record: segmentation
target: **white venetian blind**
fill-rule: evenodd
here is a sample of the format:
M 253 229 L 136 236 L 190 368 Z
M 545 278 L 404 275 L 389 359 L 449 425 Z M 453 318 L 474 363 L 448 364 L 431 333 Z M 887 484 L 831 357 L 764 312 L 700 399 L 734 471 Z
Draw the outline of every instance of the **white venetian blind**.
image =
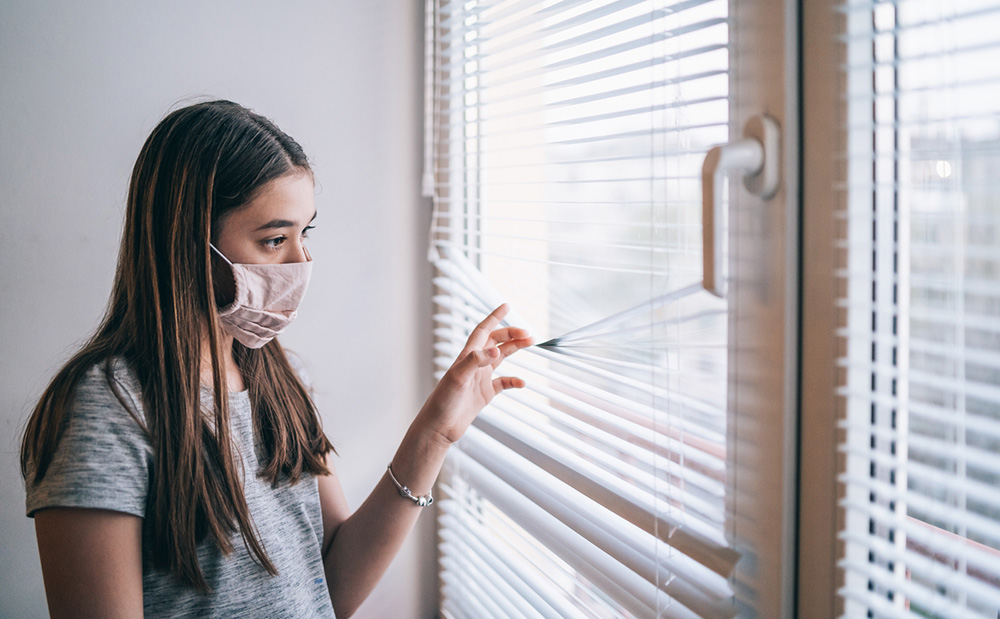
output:
M 729 579 L 738 556 L 729 546 L 731 525 L 726 515 L 731 473 L 727 468 L 727 306 L 701 289 L 700 169 L 706 149 L 728 139 L 729 31 L 726 0 L 473 0 L 428 2 L 428 147 L 424 189 L 435 198 L 430 255 L 437 269 L 434 319 L 439 373 L 451 364 L 474 324 L 502 300 L 515 308 L 508 322 L 531 329 L 540 340 L 561 336 L 554 344 L 520 351 L 500 369 L 525 378 L 527 389 L 502 394 L 481 415 L 450 457 L 442 476 L 439 525 L 442 614 L 447 617 L 731 617 L 736 614 Z
M 1000 191 L 1000 3 L 995 0 L 865 2 L 853 0 L 844 5 L 847 97 L 846 210 L 844 214 L 843 329 L 846 413 L 842 451 L 845 455 L 843 554 L 845 617 L 998 617 L 1000 610 Z

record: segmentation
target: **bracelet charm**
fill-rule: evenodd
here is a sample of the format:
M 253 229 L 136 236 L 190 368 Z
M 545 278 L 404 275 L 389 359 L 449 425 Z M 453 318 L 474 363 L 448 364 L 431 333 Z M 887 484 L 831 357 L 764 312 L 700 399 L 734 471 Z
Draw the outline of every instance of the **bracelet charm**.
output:
M 426 495 L 418 496 L 414 496 L 408 487 L 400 483 L 395 477 L 390 464 L 387 466 L 387 470 L 392 481 L 397 488 L 401 496 L 411 501 L 419 507 L 425 507 L 431 505 L 434 500 L 430 491 Z

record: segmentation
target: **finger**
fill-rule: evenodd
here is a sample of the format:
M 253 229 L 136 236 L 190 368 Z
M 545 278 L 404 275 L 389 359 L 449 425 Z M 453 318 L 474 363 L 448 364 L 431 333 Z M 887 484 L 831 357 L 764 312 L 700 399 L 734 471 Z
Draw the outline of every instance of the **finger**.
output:
M 498 347 L 503 358 L 505 358 L 518 350 L 534 345 L 534 339 L 530 337 L 526 338 L 513 340 L 502 344 Z
M 455 367 L 456 378 L 463 380 L 472 374 L 476 372 L 479 368 L 491 365 L 495 361 L 501 358 L 499 349 L 495 347 L 490 347 L 485 349 L 469 351 Z
M 495 392 L 498 393 L 506 389 L 517 388 L 523 388 L 525 385 L 525 381 L 521 378 L 509 376 L 502 376 L 493 380 L 492 384 Z
M 504 327 L 506 328 L 497 329 L 491 332 L 490 337 L 491 340 L 497 344 L 513 340 L 529 338 L 531 336 L 526 329 L 515 327 Z
M 505 303 L 495 309 L 473 330 L 467 342 L 466 349 L 479 349 L 484 347 L 487 343 L 491 334 L 501 322 L 509 310 L 508 305 Z

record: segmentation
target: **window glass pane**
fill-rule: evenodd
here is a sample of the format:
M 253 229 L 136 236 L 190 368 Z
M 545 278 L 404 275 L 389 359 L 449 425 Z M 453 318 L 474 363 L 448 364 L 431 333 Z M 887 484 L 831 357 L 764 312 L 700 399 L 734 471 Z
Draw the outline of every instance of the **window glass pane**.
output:
M 460 564 L 505 580 L 504 564 L 545 564 L 541 579 L 531 578 L 514 587 L 525 603 L 581 616 L 677 615 L 730 616 L 735 612 L 727 579 L 737 556 L 728 546 L 726 511 L 727 303 L 701 290 L 701 165 L 707 149 L 728 139 L 728 20 L 725 0 L 605 0 L 582 2 L 437 2 L 435 93 L 435 211 L 432 254 L 440 270 L 436 320 L 440 369 L 448 366 L 476 315 L 503 299 L 518 313 L 511 322 L 529 326 L 542 339 L 558 336 L 558 344 L 526 351 L 506 362 L 504 369 L 528 380 L 527 389 L 500 397 L 483 413 L 445 472 L 446 499 L 441 503 L 456 516 L 440 525 L 443 539 L 460 523 L 482 542 L 483 564 L 461 558 L 469 547 L 450 540 L 442 550 L 445 609 L 456 615 L 474 616 L 472 598 L 500 593 L 460 573 Z
M 865 611 L 891 615 L 995 617 L 1000 609 L 1000 390 L 1000 191 L 993 172 L 1000 163 L 1000 6 L 994 2 L 943 3 L 922 1 L 847 4 L 845 12 L 848 29 L 848 112 L 849 148 L 846 307 L 848 319 L 846 369 L 847 416 L 846 583 L 847 614 Z

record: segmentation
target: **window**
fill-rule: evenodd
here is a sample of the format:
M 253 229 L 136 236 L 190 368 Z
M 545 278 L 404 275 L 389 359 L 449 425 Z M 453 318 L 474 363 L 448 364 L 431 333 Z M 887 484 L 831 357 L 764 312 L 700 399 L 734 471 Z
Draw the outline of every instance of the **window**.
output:
M 1000 340 L 1000 187 L 994 182 L 1000 154 L 1000 4 L 980 1 L 955 3 L 903 0 L 896 2 L 849 2 L 843 10 L 847 27 L 847 172 L 842 305 L 846 319 L 843 393 L 846 397 L 844 501 L 844 596 L 846 616 L 996 617 L 1000 611 Z
M 431 253 L 438 270 L 435 322 L 441 372 L 449 366 L 477 318 L 504 299 L 519 313 L 511 321 L 559 342 L 519 353 L 504 368 L 527 379 L 529 388 L 502 396 L 482 414 L 450 458 L 442 479 L 439 525 L 443 614 L 454 617 L 735 616 L 730 579 L 738 554 L 731 545 L 727 413 L 727 303 L 701 289 L 701 164 L 707 149 L 729 138 L 729 26 L 726 1 L 439 2 L 429 4 L 435 23 L 432 92 L 433 176 L 425 181 L 436 202 Z
M 558 344 L 520 353 L 505 369 L 528 379 L 529 389 L 497 400 L 474 426 L 445 470 L 440 535 L 443 612 L 449 616 L 792 616 L 795 607 L 848 616 L 997 617 L 1000 599 L 1000 188 L 992 180 L 1000 159 L 1000 10 L 995 1 L 839 0 L 822 3 L 708 0 L 435 1 L 428 4 L 434 26 L 428 187 L 436 202 L 430 253 L 438 269 L 435 324 L 442 372 L 450 363 L 474 320 L 504 299 L 520 313 L 511 319 Z M 746 118 L 766 112 L 782 124 L 782 187 L 774 200 L 754 199 L 731 177 L 728 190 L 729 297 L 721 300 L 701 290 L 701 163 L 709 147 L 738 139 Z M 796 49 L 797 36 L 806 50 L 840 50 L 835 73 L 813 72 L 814 56 Z M 820 80 L 830 109 L 843 105 L 842 124 L 814 111 Z M 839 183 L 806 184 L 840 167 Z M 817 401 L 832 408 L 840 393 L 843 415 L 821 413 Z

